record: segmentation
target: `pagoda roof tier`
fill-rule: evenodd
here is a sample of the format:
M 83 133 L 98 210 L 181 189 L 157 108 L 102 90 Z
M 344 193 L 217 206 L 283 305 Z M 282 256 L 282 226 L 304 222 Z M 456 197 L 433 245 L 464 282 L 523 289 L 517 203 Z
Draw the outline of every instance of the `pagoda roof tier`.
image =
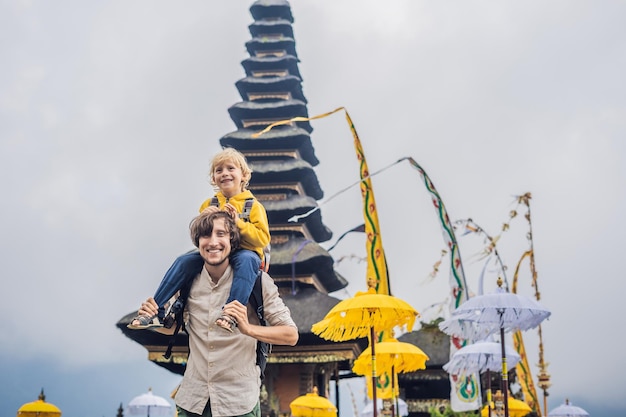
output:
M 288 74 L 296 76 L 302 79 L 298 66 L 299 61 L 297 57 L 289 55 L 282 56 L 250 57 L 240 62 L 245 71 L 247 76 L 253 76 L 256 74 L 272 73 L 286 75 L 285 70 Z
M 274 36 L 279 34 L 283 37 L 294 38 L 293 28 L 290 21 L 283 19 L 277 19 L 275 20 L 264 20 L 256 21 L 248 26 L 250 33 L 253 37 Z
M 340 290 L 346 287 L 348 284 L 347 280 L 333 270 L 334 260 L 327 251 L 314 241 L 298 237 L 293 237 L 285 242 L 272 245 L 271 249 L 270 272 L 277 281 L 281 281 L 280 277 L 292 277 L 294 273 L 301 275 L 314 275 L 319 282 L 317 285 L 322 287 L 328 293 Z
M 302 90 L 301 80 L 298 76 L 291 75 L 285 76 L 259 77 L 245 77 L 236 82 L 236 86 L 242 99 L 251 101 L 256 100 L 273 100 L 271 101 L 294 99 L 307 103 Z
M 298 289 L 295 293 L 282 291 L 281 297 L 291 312 L 292 317 L 298 327 L 300 337 L 296 346 L 274 346 L 267 363 L 313 363 L 345 361 L 346 370 L 351 369 L 351 364 L 367 346 L 366 338 L 341 343 L 329 341 L 321 338 L 311 332 L 312 324 L 322 320 L 329 310 L 341 301 L 336 298 L 319 292 L 310 287 Z M 180 375 L 184 373 L 188 355 L 188 335 L 182 331 L 178 334 L 173 345 L 171 359 L 162 358 L 172 337 L 152 330 L 131 330 L 126 327 L 136 316 L 136 312 L 131 312 L 120 319 L 116 325 L 126 337 L 143 346 L 148 350 L 149 359 L 158 365 Z
M 324 194 L 319 184 L 317 176 L 311 165 L 307 161 L 296 159 L 284 160 L 276 162 L 258 161 L 250 161 L 249 164 L 252 170 L 251 184 L 255 185 L 260 184 L 280 184 L 286 181 L 292 182 L 297 181 L 301 184 L 306 194 L 317 200 L 322 199 Z
M 263 103 L 244 101 L 235 104 L 228 109 L 231 118 L 235 124 L 239 129 L 254 127 L 259 128 L 265 127 L 272 123 L 296 117 L 308 117 L 308 111 L 305 103 L 299 100 L 290 99 L 273 102 L 263 102 Z M 295 122 L 296 125 L 301 127 L 310 133 L 313 129 L 307 120 L 302 122 Z
M 293 23 L 294 20 L 289 3 L 285 0 L 256 0 L 249 9 L 252 16 L 255 20 L 272 19 L 283 19 Z
M 290 223 L 290 219 L 296 215 L 302 215 L 318 207 L 317 202 L 312 198 L 308 196 L 290 195 L 284 200 L 264 200 L 261 196 L 257 196 L 262 203 L 266 210 L 270 225 Z M 331 230 L 322 224 L 321 215 L 318 209 L 309 215 L 291 224 L 305 223 L 313 238 L 317 242 L 325 242 L 332 238 L 332 234 Z
M 245 43 L 245 46 L 250 56 L 279 56 L 288 55 L 297 57 L 297 54 L 295 46 L 295 41 L 293 38 L 281 37 L 255 37 Z
M 397 338 L 401 342 L 410 343 L 418 347 L 430 357 L 427 363 L 427 368 L 437 367 L 441 367 L 450 360 L 450 337 L 444 333 L 434 324 L 428 324 L 422 323 L 422 328 L 418 330 L 407 333 Z
M 251 136 L 260 130 L 242 129 L 227 134 L 220 139 L 220 145 L 232 147 L 242 152 L 251 151 L 259 151 L 291 149 L 297 150 L 301 158 L 313 166 L 319 165 L 319 161 L 315 155 L 309 132 L 299 127 L 298 126 L 279 126 L 257 137 Z

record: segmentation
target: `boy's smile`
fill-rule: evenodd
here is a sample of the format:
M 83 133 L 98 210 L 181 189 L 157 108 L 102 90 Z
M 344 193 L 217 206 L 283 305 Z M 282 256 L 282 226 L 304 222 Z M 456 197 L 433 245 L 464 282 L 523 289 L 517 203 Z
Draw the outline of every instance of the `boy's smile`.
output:
M 240 167 L 231 161 L 228 161 L 215 167 L 213 174 L 213 180 L 223 194 L 228 198 L 235 196 L 243 191 L 243 175 Z

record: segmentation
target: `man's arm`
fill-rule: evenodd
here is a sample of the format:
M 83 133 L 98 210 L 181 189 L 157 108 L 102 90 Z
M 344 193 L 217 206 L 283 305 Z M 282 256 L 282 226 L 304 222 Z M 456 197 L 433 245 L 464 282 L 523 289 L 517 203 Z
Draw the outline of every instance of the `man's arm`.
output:
M 299 336 L 297 328 L 293 326 L 286 325 L 266 326 L 256 325 L 249 323 L 247 307 L 236 300 L 224 306 L 224 313 L 234 317 L 238 322 L 237 326 L 241 333 L 267 343 L 278 345 L 288 345 L 293 346 L 297 343 Z

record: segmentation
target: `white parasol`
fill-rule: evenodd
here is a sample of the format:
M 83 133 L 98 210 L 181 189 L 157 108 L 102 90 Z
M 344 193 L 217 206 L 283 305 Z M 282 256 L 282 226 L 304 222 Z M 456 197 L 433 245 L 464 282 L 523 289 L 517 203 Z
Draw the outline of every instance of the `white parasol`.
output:
M 579 407 L 573 405 L 569 403 L 569 399 L 566 399 L 566 402 L 552 410 L 548 413 L 548 417 L 589 417 L 589 414 L 583 409 Z
M 164 398 L 155 395 L 154 396 L 150 387 L 148 392 L 134 398 L 129 402 L 128 407 L 130 414 L 134 415 L 147 416 L 145 417 L 164 416 L 171 415 L 172 405 Z
M 444 370 L 451 374 L 460 374 L 464 372 L 469 373 L 492 371 L 497 371 L 502 368 L 501 347 L 500 342 L 484 341 L 478 341 L 474 343 L 467 345 L 455 352 L 450 361 L 443 366 Z M 514 348 L 505 343 L 505 352 L 508 365 L 512 367 L 517 365 L 521 358 Z
M 487 341 L 480 341 L 467 345 L 455 352 L 451 360 L 442 366 L 444 370 L 453 375 L 478 373 L 487 372 L 487 394 L 488 416 L 491 416 L 491 371 L 497 371 L 502 368 L 501 344 L 497 342 Z M 507 362 L 511 367 L 515 367 L 521 359 L 518 353 L 509 345 L 505 343 L 505 350 Z
M 502 279 L 498 277 L 498 287 L 494 293 L 472 297 L 452 312 L 451 318 L 440 323 L 439 327 L 444 333 L 470 340 L 481 340 L 492 334 L 500 333 L 500 338 L 502 365 L 502 390 L 504 394 L 504 405 L 505 417 L 509 417 L 508 406 L 508 385 L 506 356 L 504 338 L 505 332 L 524 331 L 536 327 L 544 320 L 550 316 L 551 312 L 540 305 L 537 301 L 521 295 L 506 292 L 502 287 Z

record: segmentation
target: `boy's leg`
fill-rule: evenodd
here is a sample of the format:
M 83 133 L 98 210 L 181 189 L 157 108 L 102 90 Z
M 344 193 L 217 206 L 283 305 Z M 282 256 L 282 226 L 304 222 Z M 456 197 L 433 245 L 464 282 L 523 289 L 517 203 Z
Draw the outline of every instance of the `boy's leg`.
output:
M 159 307 L 159 312 L 158 317 L 163 320 L 165 313 L 164 306 L 182 286 L 187 281 L 194 278 L 197 274 L 201 272 L 204 261 L 199 252 L 194 250 L 178 257 L 171 266 L 166 273 L 155 293 L 154 298 Z
M 247 304 L 259 271 L 261 263 L 260 257 L 255 252 L 248 250 L 242 249 L 234 252 L 231 256 L 230 260 L 233 270 L 233 280 L 229 296 L 226 303 L 237 300 L 244 305 Z
M 230 293 L 226 303 L 236 300 L 246 305 L 253 289 L 255 281 L 261 265 L 261 260 L 255 252 L 241 249 L 231 254 L 230 263 L 233 269 L 233 278 Z M 216 321 L 217 325 L 233 333 L 237 320 L 223 313 Z
M 165 275 L 158 287 L 154 296 L 155 301 L 159 307 L 157 316 L 158 322 L 154 317 L 140 316 L 135 317 L 127 327 L 131 329 L 145 329 L 153 327 L 163 327 L 165 318 L 165 305 L 182 286 L 188 280 L 193 279 L 201 270 L 204 262 L 198 251 L 193 251 L 180 256 L 176 259 Z M 171 324 L 165 323 L 165 327 L 171 326 Z

